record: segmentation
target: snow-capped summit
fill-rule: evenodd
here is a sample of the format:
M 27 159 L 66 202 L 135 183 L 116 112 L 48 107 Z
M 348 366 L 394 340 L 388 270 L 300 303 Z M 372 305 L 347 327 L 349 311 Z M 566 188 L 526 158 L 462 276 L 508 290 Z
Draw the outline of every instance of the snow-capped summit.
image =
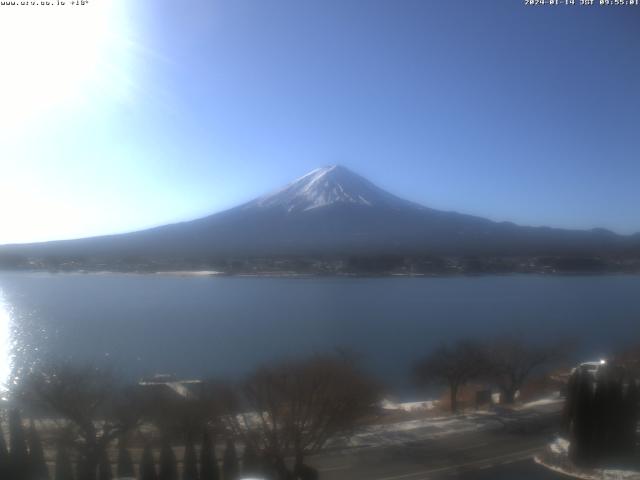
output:
M 417 208 L 418 206 L 384 191 L 369 181 L 345 167 L 338 165 L 332 165 L 316 169 L 299 178 L 282 189 L 259 198 L 247 204 L 244 208 L 279 208 L 291 213 L 307 211 L 335 204 L 346 204 L 370 207 L 378 207 L 397 208 L 410 206 Z

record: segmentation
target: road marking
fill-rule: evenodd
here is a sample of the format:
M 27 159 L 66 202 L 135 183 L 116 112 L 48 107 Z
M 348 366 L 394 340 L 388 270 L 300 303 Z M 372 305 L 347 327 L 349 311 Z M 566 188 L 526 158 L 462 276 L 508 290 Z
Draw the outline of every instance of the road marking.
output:
M 483 465 L 488 462 L 493 463 L 494 464 L 506 459 L 510 459 L 511 460 L 504 463 L 512 463 L 516 461 L 528 458 L 535 453 L 540 451 L 543 447 L 536 447 L 512 453 L 490 458 L 483 459 L 461 464 L 421 471 L 417 472 L 379 478 L 374 480 L 396 480 L 427 475 L 460 469 L 477 465 Z M 429 477 L 422 477 L 422 479 L 415 479 L 418 480 L 427 480 Z

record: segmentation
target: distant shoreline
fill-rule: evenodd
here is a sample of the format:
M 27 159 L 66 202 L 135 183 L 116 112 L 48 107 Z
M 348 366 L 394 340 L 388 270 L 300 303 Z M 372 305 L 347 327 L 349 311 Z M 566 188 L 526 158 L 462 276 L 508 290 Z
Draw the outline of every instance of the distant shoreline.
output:
M 616 276 L 629 276 L 640 275 L 640 271 L 625 271 L 567 272 L 532 271 L 526 272 L 519 271 L 507 272 L 467 272 L 445 273 L 374 273 L 370 274 L 341 272 L 337 273 L 280 272 L 275 271 L 234 273 L 212 270 L 172 270 L 154 272 L 144 271 L 90 270 L 62 270 L 56 271 L 36 269 L 32 270 L 22 269 L 0 269 L 0 273 L 48 274 L 53 275 L 88 275 L 97 276 L 118 275 L 204 278 L 221 277 L 258 278 L 344 278 L 360 279 L 365 278 L 452 278 L 524 276 L 541 276 L 556 277 L 569 276 L 573 277 Z

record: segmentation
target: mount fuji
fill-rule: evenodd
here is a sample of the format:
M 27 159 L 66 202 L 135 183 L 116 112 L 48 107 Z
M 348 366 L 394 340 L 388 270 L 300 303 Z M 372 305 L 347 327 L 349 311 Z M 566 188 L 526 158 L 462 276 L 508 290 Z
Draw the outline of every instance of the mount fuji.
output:
M 640 235 L 622 236 L 603 229 L 575 230 L 520 226 L 506 222 L 497 222 L 474 216 L 432 209 L 403 199 L 383 190 L 364 178 L 344 167 L 334 165 L 314 170 L 277 191 L 231 209 L 199 219 L 126 234 L 34 244 L 0 246 L 0 252 L 36 257 L 55 255 L 112 259 L 133 256 L 149 258 L 214 258 L 240 256 L 340 255 L 364 254 L 525 256 L 534 255 L 606 255 L 640 251 Z

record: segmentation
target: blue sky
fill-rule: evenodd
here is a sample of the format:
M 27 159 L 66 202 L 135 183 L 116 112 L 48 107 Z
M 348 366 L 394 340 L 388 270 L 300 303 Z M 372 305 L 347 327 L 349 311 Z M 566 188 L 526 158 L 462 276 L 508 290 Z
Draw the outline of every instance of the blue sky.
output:
M 0 81 L 0 243 L 36 241 L 128 231 L 216 212 L 270 191 L 318 166 L 341 163 L 398 195 L 434 207 L 527 224 L 580 228 L 605 227 L 623 233 L 640 231 L 640 159 L 640 48 L 640 7 L 526 7 L 521 1 L 341 0 L 305 1 L 194 0 L 187 2 L 160 0 L 95 0 L 87 7 L 45 10 L 5 7 L 0 16 L 0 51 L 7 67 Z

